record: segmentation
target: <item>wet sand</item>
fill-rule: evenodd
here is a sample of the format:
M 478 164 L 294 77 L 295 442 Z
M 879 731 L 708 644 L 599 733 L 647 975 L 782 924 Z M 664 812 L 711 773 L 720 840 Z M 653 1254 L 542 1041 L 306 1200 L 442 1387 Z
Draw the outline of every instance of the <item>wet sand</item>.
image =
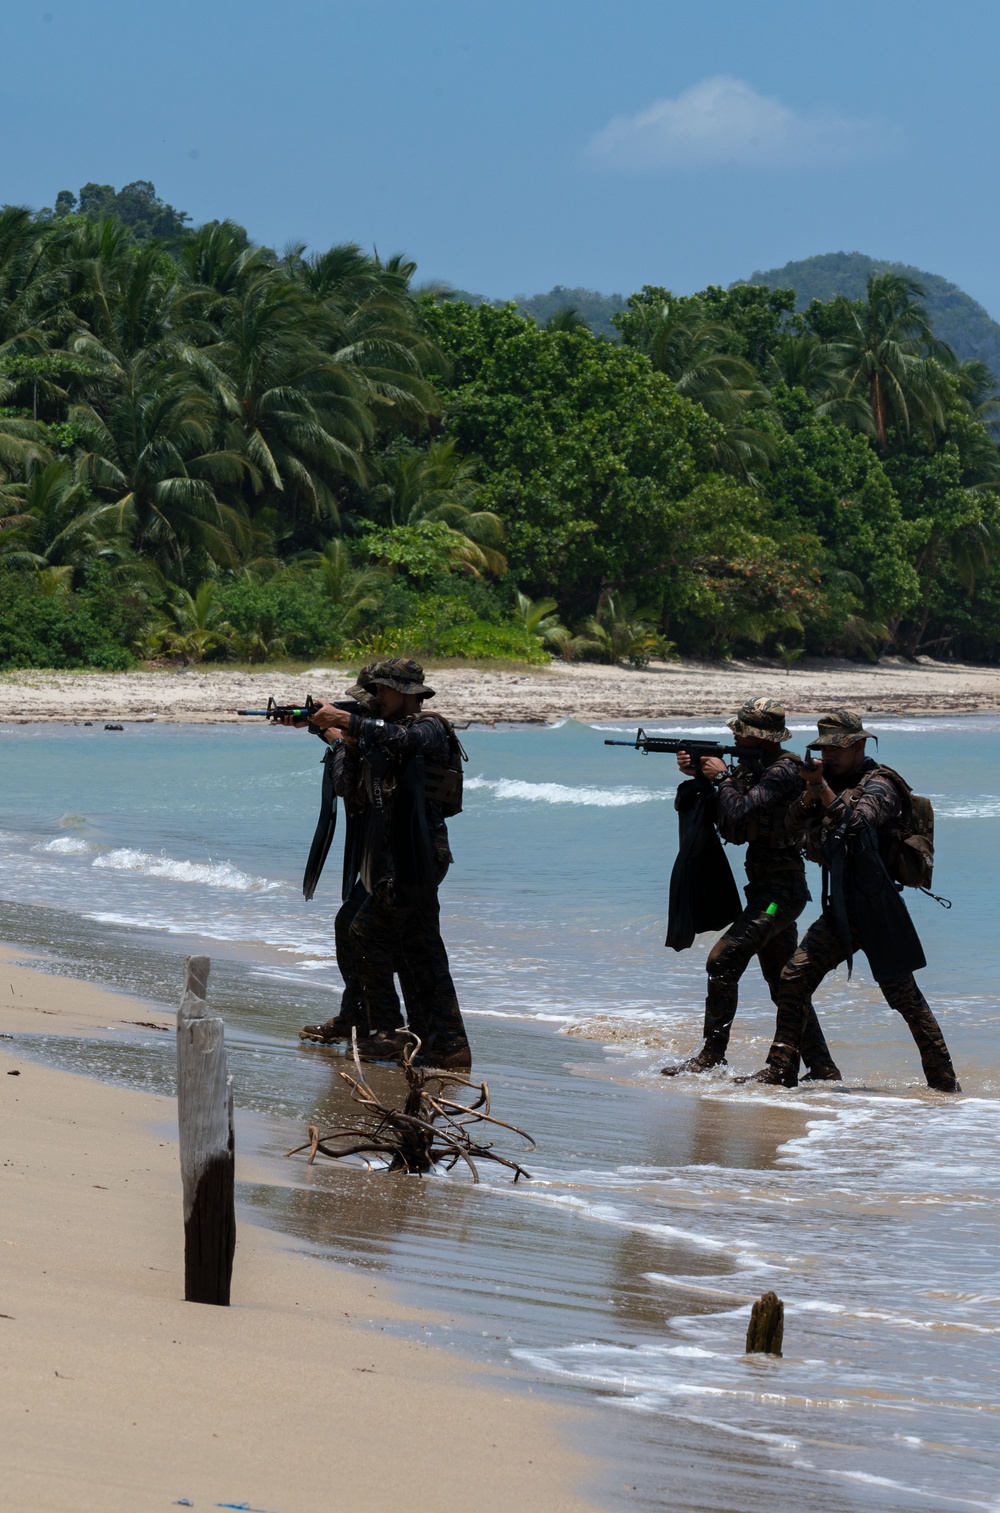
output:
M 782 699 L 792 714 L 808 714 L 834 707 L 852 707 L 866 713 L 903 714 L 968 713 L 1000 709 L 1000 669 L 923 659 L 916 665 L 889 657 L 875 666 L 834 659 L 801 660 L 789 673 L 773 664 L 748 662 L 704 663 L 689 660 L 653 665 L 642 671 L 591 664 L 485 670 L 474 666 L 431 668 L 439 708 L 458 721 L 483 722 L 641 720 L 728 715 L 747 697 L 762 695 Z M 343 667 L 323 666 L 292 673 L 268 669 L 250 672 L 203 666 L 180 671 L 160 669 L 117 674 L 26 671 L 0 675 L 0 721 L 132 721 L 237 722 L 236 708 L 264 706 L 270 693 L 280 702 L 302 701 L 306 694 L 341 698 L 351 678 Z
M 509 1373 L 495 1371 L 485 1383 L 453 1355 L 414 1338 L 422 1316 L 397 1304 L 383 1280 L 324 1264 L 291 1248 L 287 1238 L 240 1220 L 232 1309 L 201 1307 L 182 1302 L 182 1235 L 174 1100 L 112 1087 L 19 1058 L 15 1041 L 0 1040 L 0 1144 L 3 1149 L 0 1305 L 0 1437 L 4 1446 L 4 1507 L 15 1513 L 167 1507 L 184 1498 L 194 1506 L 241 1505 L 283 1513 L 312 1513 L 320 1507 L 431 1510 L 472 1488 L 478 1510 L 583 1510 L 597 1505 L 574 1493 L 595 1465 L 562 1445 L 561 1433 L 574 1416 L 512 1389 Z M 10 964 L 15 953 L 5 950 L 0 968 L 0 1033 L 77 1035 L 138 1020 L 170 1026 L 169 1016 L 119 994 Z M 401 1319 L 411 1320 L 410 1339 L 386 1332 Z M 238 1178 L 261 1176 L 240 1154 Z

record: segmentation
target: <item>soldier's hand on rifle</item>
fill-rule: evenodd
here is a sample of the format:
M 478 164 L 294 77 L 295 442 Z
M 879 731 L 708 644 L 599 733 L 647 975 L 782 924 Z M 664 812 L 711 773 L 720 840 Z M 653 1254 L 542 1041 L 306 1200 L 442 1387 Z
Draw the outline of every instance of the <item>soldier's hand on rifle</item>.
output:
M 677 753 L 677 764 L 680 771 L 688 776 L 693 776 L 695 771 L 692 759 L 689 753 L 680 749 Z
M 824 773 L 822 761 L 806 761 L 801 764 L 801 776 L 809 789 L 815 792 L 824 783 Z
M 338 709 L 332 704 L 321 700 L 317 704 L 310 717 L 310 724 L 321 731 L 328 739 L 340 739 L 340 732 L 346 731 L 350 725 L 351 716 L 347 711 Z
M 704 755 L 701 759 L 701 773 L 706 779 L 713 780 L 726 775 L 727 770 L 725 762 L 720 758 Z

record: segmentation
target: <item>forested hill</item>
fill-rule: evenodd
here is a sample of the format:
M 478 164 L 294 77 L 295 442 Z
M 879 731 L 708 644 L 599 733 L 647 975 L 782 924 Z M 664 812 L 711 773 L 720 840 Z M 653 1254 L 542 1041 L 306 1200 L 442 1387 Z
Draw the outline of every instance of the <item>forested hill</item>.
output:
M 814 298 L 825 302 L 840 294 L 852 300 L 865 297 L 867 281 L 871 274 L 891 271 L 916 280 L 926 292 L 925 302 L 936 334 L 953 348 L 961 361 L 976 359 L 987 363 L 994 373 L 1000 374 L 1000 326 L 978 302 L 944 277 L 902 263 L 878 260 L 858 252 L 835 252 L 790 262 L 780 268 L 754 272 L 746 282 L 776 289 L 795 289 L 797 310 L 804 310 Z

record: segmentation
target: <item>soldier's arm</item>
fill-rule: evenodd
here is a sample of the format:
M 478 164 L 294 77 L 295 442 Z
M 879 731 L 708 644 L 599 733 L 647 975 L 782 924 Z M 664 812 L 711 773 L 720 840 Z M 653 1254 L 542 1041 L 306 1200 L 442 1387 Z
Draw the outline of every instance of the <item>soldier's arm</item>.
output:
M 436 718 L 417 718 L 409 725 L 351 714 L 348 730 L 349 735 L 369 747 L 377 747 L 394 756 L 403 757 L 420 753 L 435 760 L 448 761 L 448 743 L 444 725 Z
M 901 799 L 895 784 L 888 778 L 878 775 L 874 775 L 865 779 L 861 791 L 853 803 L 844 802 L 849 814 L 848 827 L 855 828 L 867 823 L 877 830 L 900 814 L 902 807 Z
M 745 825 L 753 819 L 769 810 L 792 793 L 801 793 L 802 783 L 797 767 L 792 761 L 783 759 L 764 769 L 756 782 L 743 794 L 728 775 L 719 782 L 717 793 L 717 808 L 720 824 L 733 827 Z
M 835 828 L 846 822 L 848 829 L 855 829 L 869 823 L 876 831 L 900 814 L 902 806 L 900 796 L 894 784 L 887 778 L 877 775 L 865 777 L 862 781 L 860 791 L 854 798 L 841 793 L 825 808 L 824 825 Z

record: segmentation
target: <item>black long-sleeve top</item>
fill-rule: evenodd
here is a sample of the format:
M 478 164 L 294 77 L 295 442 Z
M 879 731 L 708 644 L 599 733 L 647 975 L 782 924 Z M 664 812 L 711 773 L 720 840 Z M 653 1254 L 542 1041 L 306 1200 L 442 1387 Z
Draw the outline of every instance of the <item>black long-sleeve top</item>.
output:
M 803 788 L 798 760 L 787 753 L 781 753 L 764 768 L 738 767 L 734 775 L 723 778 L 717 788 L 717 825 L 722 839 L 733 844 L 747 844 L 746 868 L 749 876 L 754 877 L 770 870 L 787 870 L 801 867 L 798 838 L 787 829 L 787 814 Z

